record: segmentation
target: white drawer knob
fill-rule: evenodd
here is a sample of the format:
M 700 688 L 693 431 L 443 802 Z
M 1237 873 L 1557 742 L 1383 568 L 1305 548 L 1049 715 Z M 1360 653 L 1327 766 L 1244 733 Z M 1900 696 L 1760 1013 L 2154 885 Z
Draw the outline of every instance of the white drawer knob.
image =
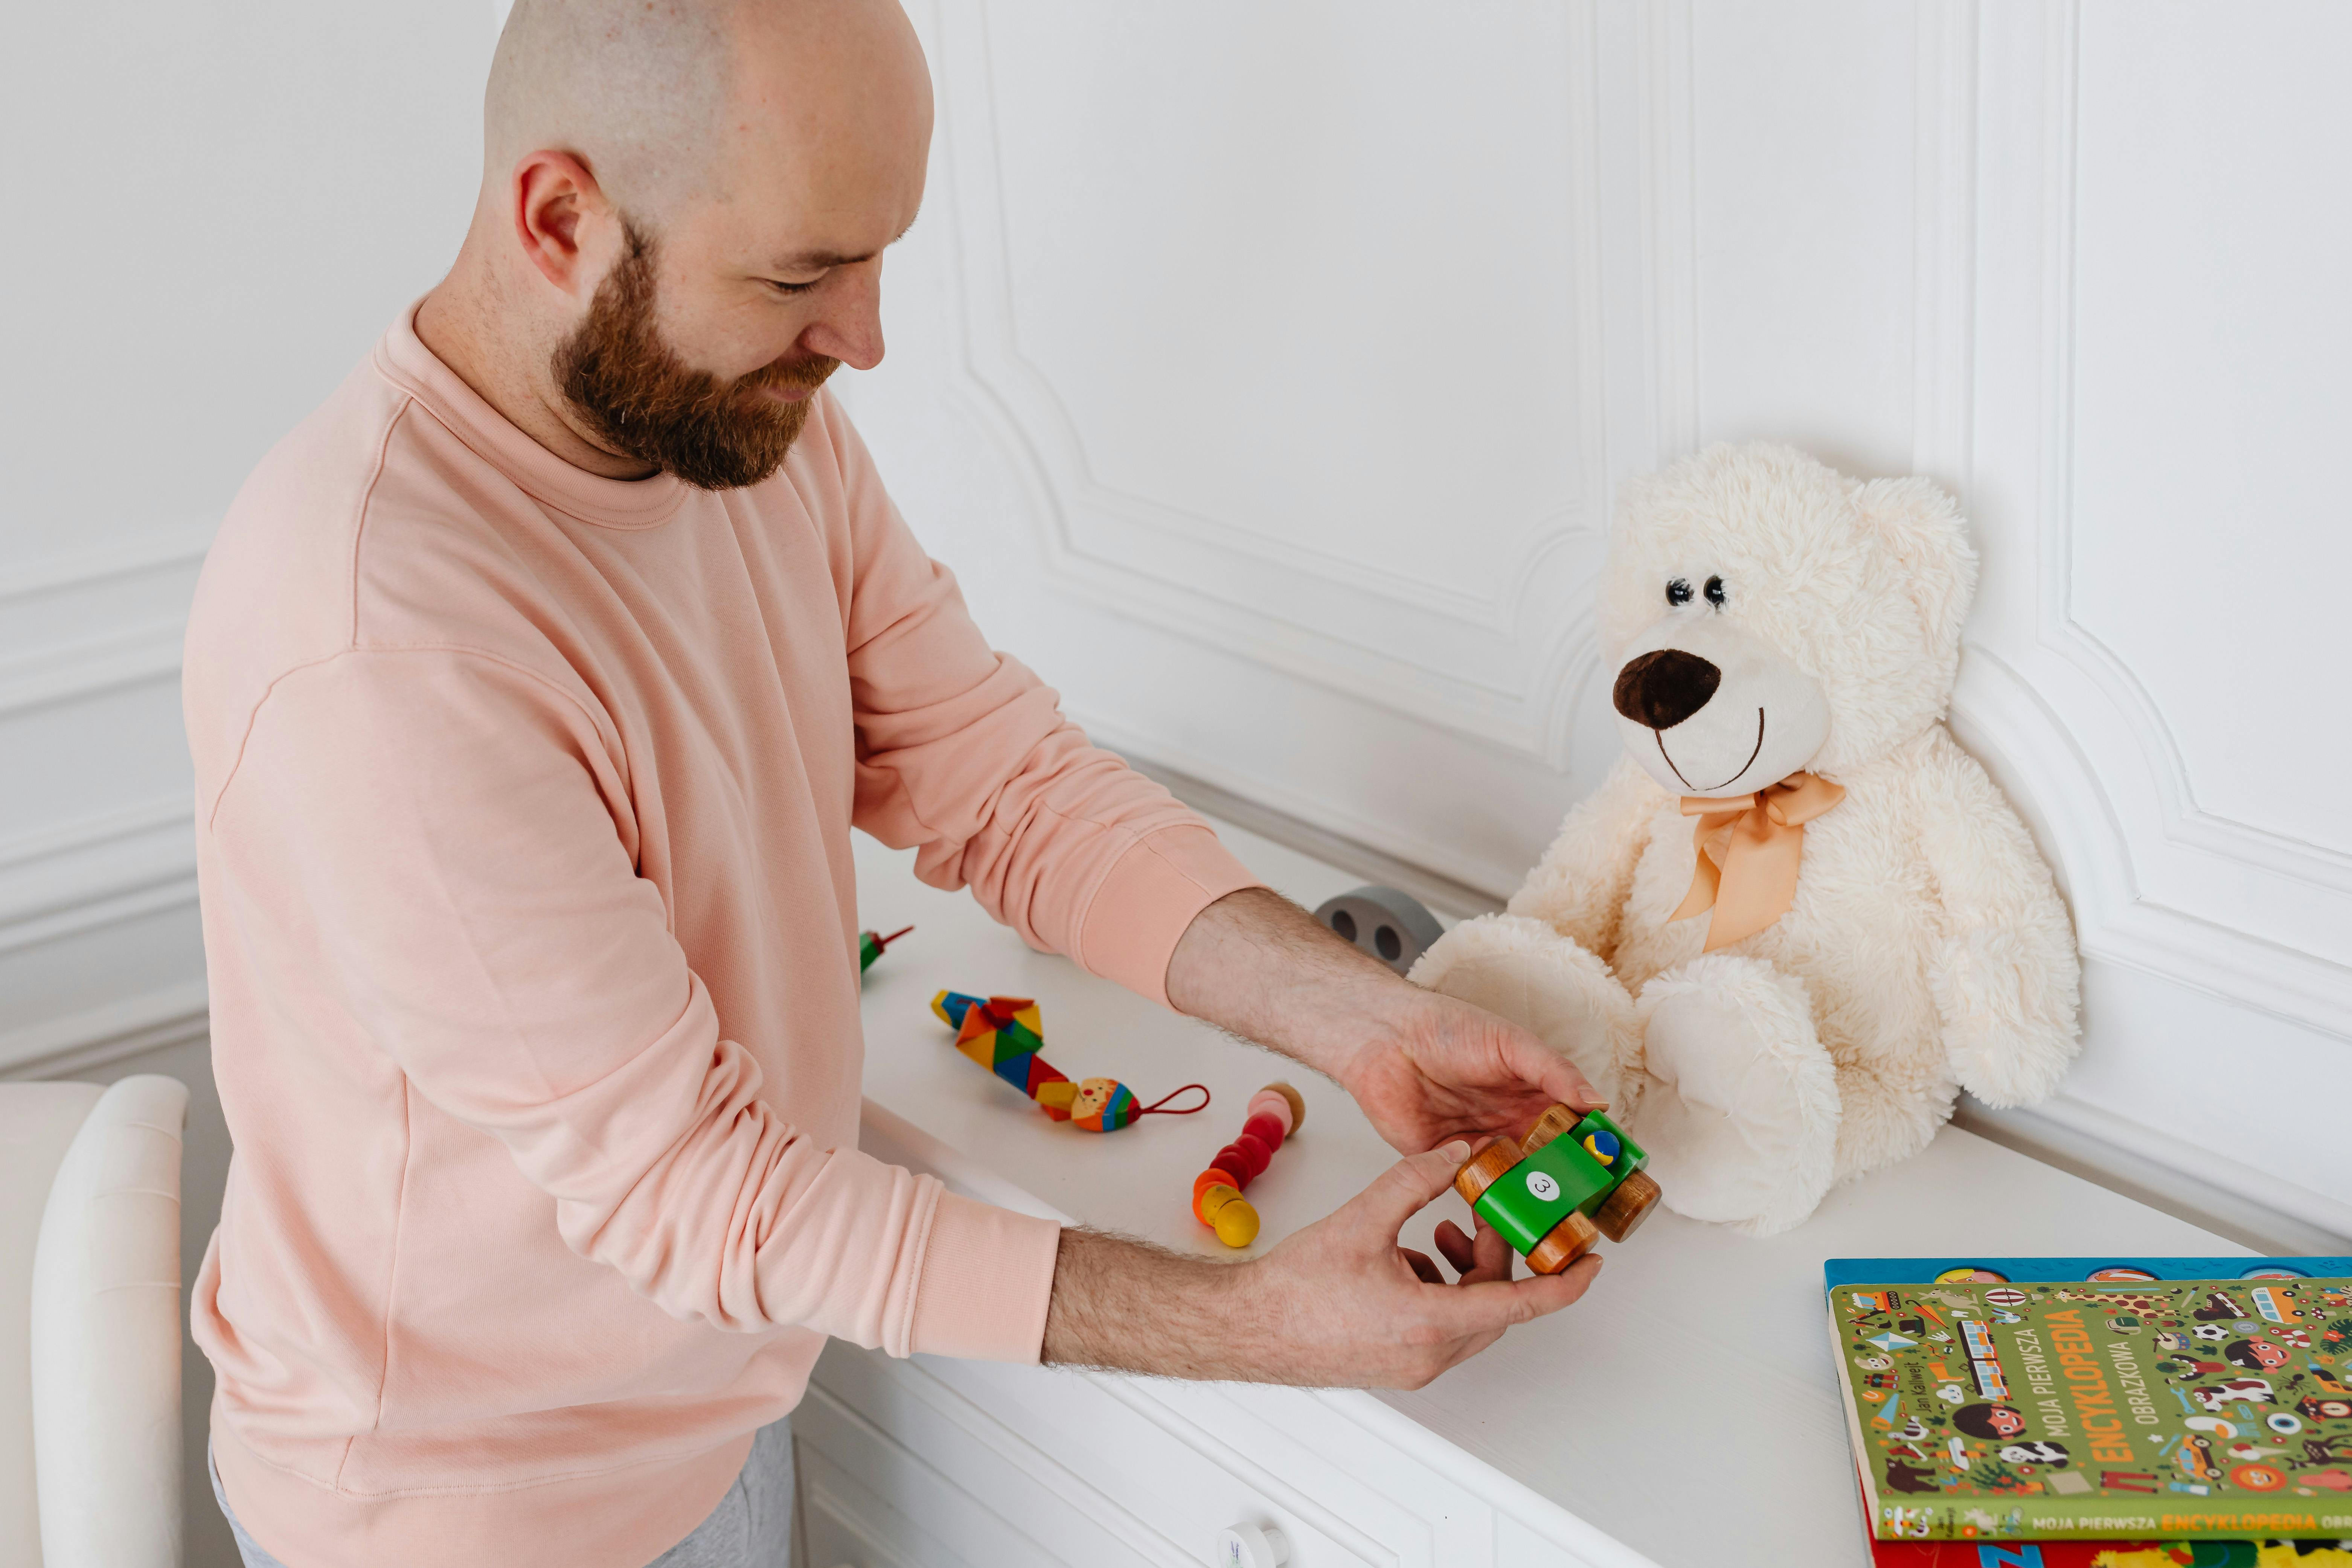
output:
M 1236 1524 L 1221 1532 L 1214 1562 L 1218 1568 L 1278 1568 L 1289 1559 L 1289 1548 L 1280 1531 L 1269 1526 Z

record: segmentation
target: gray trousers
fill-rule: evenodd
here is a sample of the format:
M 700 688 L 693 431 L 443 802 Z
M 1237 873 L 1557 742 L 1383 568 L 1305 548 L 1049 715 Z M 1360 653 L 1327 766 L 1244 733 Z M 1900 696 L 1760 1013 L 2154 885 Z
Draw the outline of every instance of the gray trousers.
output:
M 758 1431 L 741 1473 L 711 1513 L 687 1537 L 650 1563 L 647 1568 L 792 1568 L 794 1480 L 789 1422 L 782 1419 Z M 229 1508 L 215 1468 L 209 1466 L 216 1501 L 232 1529 L 246 1568 L 289 1568 L 254 1542 Z

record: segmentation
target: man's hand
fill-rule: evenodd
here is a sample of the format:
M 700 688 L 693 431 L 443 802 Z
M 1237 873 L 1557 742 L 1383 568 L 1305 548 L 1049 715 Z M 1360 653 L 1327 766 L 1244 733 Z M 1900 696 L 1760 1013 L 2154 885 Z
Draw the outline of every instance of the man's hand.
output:
M 1601 1266 L 1591 1254 L 1559 1275 L 1510 1280 L 1512 1252 L 1501 1237 L 1480 1222 L 1474 1239 L 1449 1220 L 1436 1231 L 1437 1246 L 1462 1278 L 1450 1286 L 1431 1258 L 1397 1245 L 1404 1221 L 1447 1189 L 1469 1146 L 1459 1142 L 1400 1162 L 1339 1210 L 1248 1263 L 1234 1265 L 1188 1258 L 1123 1238 L 1075 1229 L 1064 1232 L 1044 1341 L 1044 1361 L 1195 1379 L 1241 1380 L 1316 1386 L 1417 1388 L 1494 1342 L 1507 1327 L 1558 1310 L 1580 1298 Z
M 1172 955 L 1166 980 L 1170 998 L 1181 1011 L 1210 1021 L 1320 1070 L 1349 1090 L 1381 1135 L 1402 1152 L 1418 1153 L 1451 1138 L 1524 1133 L 1556 1101 L 1585 1111 L 1607 1105 L 1578 1070 L 1526 1029 L 1479 1008 L 1417 987 L 1328 931 L 1300 909 L 1265 889 L 1229 894 L 1196 916 Z

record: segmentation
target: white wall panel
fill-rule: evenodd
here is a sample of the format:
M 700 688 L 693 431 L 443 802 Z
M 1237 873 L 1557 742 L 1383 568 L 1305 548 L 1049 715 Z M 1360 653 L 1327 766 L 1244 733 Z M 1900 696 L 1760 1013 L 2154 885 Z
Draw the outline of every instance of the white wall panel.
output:
M 249 468 L 350 371 L 396 310 L 439 278 L 462 235 L 478 177 L 478 97 L 495 33 L 481 0 L 437 0 L 393 7 L 112 1 L 12 8 L 0 70 L 0 206 L 10 221 L 0 272 L 0 1065 L 186 1017 L 202 1005 L 187 764 L 176 684 L 186 605 L 210 531 Z
M 1851 472 L 1908 473 L 1913 442 L 1910 340 L 1913 328 L 1914 8 L 1880 0 L 1814 0 L 1802 5 L 1763 2 L 1696 7 L 1690 90 L 1696 116 L 1694 178 L 1700 429 L 1706 440 L 1765 437 L 1792 441 Z
M 394 312 L 439 277 L 469 214 L 479 166 L 479 93 L 493 38 L 480 0 L 434 0 L 394 5 L 302 5 L 281 0 L 95 0 L 95 4 L 11 5 L 0 73 L 0 210 L 9 216 L 0 332 L 0 465 L 10 478 L 0 512 L 0 563 L 47 559 L 156 526 L 215 521 L 257 458 L 342 378 Z
M 1049 0 L 917 4 L 941 96 L 931 196 L 888 273 L 889 363 L 845 389 L 916 528 L 962 574 L 983 623 L 1108 741 L 1501 895 L 1615 755 L 1588 617 L 1608 502 L 1619 480 L 1709 439 L 1780 436 L 1858 471 L 1931 473 L 1964 496 L 1987 565 L 1955 720 L 2016 797 L 2060 868 L 2092 965 L 2085 1062 L 2047 1115 L 2346 1230 L 2352 1161 L 2329 1142 L 2352 1034 L 2352 839 L 2332 805 L 2348 742 L 2328 721 L 2347 535 L 2333 469 L 2352 327 L 2340 286 L 2352 228 L 2333 203 L 2352 128 L 2327 69 L 2352 41 L 2340 7 L 2056 0 L 1364 4 L 1091 6 Z M 15 478 L 0 515 L 0 1033 L 22 1055 L 183 1019 L 198 971 L 173 677 L 186 590 L 203 538 L 241 476 L 446 261 L 475 180 L 475 103 L 497 5 L 444 0 L 387 15 L 230 5 L 47 7 L 0 63 L 1 198 L 50 241 L 9 251 L 0 448 Z M 2318 1080 L 2281 1108 L 2235 1085 Z
M 963 378 L 1020 468 L 1046 569 L 1064 585 L 1181 629 L 1207 631 L 1269 665 L 1557 763 L 1564 756 L 1562 709 L 1576 672 L 1574 619 L 1558 612 L 1591 573 L 1603 506 L 1590 18 L 1580 8 L 1472 7 L 1438 30 L 1404 7 L 1074 8 L 1048 2 L 941 10 L 939 68 L 951 146 Z
M 1500 894 L 1615 755 L 1585 616 L 1608 496 L 1623 477 L 1708 440 L 1779 437 L 1861 473 L 1927 472 L 1962 494 L 1986 561 L 1955 721 L 2013 794 L 2061 871 L 2090 962 L 2084 1062 L 2044 1117 L 2339 1234 L 2352 1234 L 2352 1157 L 2331 1132 L 2352 1078 L 2352 855 L 2327 794 L 2348 743 L 2311 709 L 2343 653 L 2325 584 L 2346 574 L 2328 436 L 2346 423 L 2345 218 L 2309 195 L 2341 167 L 2352 125 L 2325 78 L 2337 11 L 2028 0 L 1458 8 L 1209 6 L 1143 13 L 1001 0 L 921 12 L 945 110 L 928 215 L 891 265 L 892 361 L 849 395 L 917 528 L 965 577 L 983 622 L 1113 743 Z M 1465 252 L 1424 295 L 1418 264 L 1462 234 L 1520 251 L 1507 261 Z M 1391 401 L 1392 366 L 1428 372 L 1433 396 Z M 2317 1079 L 2321 1092 L 2283 1106 L 2278 1085 Z M 1191 265 L 1226 246 L 1230 269 Z
M 2157 742 L 2186 811 L 2289 845 L 2315 878 L 2352 891 L 2352 825 L 2341 809 L 2341 781 L 2352 773 L 2352 730 L 2326 714 L 2327 665 L 2348 646 L 2336 589 L 2352 580 L 2352 500 L 2339 458 L 2351 431 L 2352 207 L 2322 193 L 2342 181 L 2352 121 L 2340 66 L 2352 56 L 2352 10 L 2321 3 L 2252 8 L 2099 5 L 2083 12 L 2079 67 L 2070 618 L 2145 695 Z M 2281 928 L 2276 938 L 2298 946 L 2319 935 L 2330 958 L 2352 961 L 2352 920 L 2323 933 Z

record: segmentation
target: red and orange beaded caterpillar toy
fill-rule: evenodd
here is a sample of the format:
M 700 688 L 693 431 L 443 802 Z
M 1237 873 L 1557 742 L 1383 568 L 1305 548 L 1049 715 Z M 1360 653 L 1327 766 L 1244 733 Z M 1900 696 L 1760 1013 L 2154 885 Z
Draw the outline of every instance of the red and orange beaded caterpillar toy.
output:
M 1237 1248 L 1249 1246 L 1259 1233 L 1260 1220 L 1255 1209 L 1240 1194 L 1266 1167 L 1273 1154 L 1303 1123 L 1305 1106 L 1299 1092 L 1287 1083 L 1275 1082 L 1259 1090 L 1249 1102 L 1243 1131 L 1214 1156 L 1212 1165 L 1194 1179 L 1192 1207 L 1196 1217 L 1211 1227 L 1224 1245 Z

